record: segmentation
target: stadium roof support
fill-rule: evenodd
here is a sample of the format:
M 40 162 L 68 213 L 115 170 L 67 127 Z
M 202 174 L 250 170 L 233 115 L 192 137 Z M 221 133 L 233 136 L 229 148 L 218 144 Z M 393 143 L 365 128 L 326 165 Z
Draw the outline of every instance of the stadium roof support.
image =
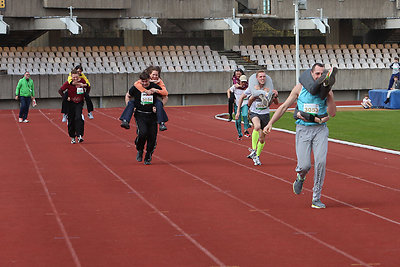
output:
M 59 18 L 35 18 L 33 26 L 34 30 L 54 30 L 67 29 L 73 34 L 79 34 L 82 30 L 82 26 L 76 21 L 76 17 L 63 17 Z
M 0 34 L 8 34 L 9 30 L 9 26 L 8 24 L 4 22 L 3 17 L 3 15 L 0 15 Z
M 161 32 L 161 27 L 157 22 L 157 18 L 120 18 L 117 23 L 117 27 L 120 29 L 127 30 L 146 30 L 150 31 L 154 36 L 160 32 Z

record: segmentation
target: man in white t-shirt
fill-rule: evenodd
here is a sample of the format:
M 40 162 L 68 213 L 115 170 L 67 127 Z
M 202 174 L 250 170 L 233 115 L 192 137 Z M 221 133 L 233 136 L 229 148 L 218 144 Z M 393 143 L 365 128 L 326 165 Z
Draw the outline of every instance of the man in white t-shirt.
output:
M 249 86 L 244 93 L 240 97 L 238 105 L 241 105 L 245 98 L 250 97 L 248 105 L 250 106 L 249 111 L 249 116 L 253 124 L 254 128 L 252 134 L 252 148 L 249 149 L 250 153 L 247 157 L 253 159 L 254 165 L 261 165 L 259 157 L 265 144 L 265 135 L 263 131 L 264 127 L 268 124 L 270 118 L 269 111 L 269 106 L 259 96 L 263 94 L 257 94 L 258 91 L 263 90 L 267 92 L 273 92 L 273 102 L 278 104 L 278 92 L 274 90 L 271 78 L 262 70 L 261 70 L 249 77 Z M 257 81 L 256 83 L 251 82 L 255 77 Z M 236 119 L 241 114 L 236 113 Z M 267 87 L 267 80 L 270 87 Z

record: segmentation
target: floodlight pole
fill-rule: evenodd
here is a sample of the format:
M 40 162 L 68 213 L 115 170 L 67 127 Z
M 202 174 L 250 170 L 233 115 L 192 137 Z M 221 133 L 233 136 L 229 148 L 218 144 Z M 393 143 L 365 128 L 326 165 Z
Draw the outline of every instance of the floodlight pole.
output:
M 294 32 L 295 36 L 296 56 L 295 54 L 296 66 L 296 84 L 299 82 L 300 70 L 299 48 L 299 15 L 298 0 L 294 0 L 295 10 L 295 23 L 294 28 L 295 26 Z

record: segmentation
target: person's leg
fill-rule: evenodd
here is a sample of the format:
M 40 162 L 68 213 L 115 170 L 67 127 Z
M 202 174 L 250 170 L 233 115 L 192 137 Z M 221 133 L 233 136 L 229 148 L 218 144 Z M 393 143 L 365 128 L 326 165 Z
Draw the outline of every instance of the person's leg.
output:
M 394 82 L 394 78 L 396 75 L 397 74 L 392 74 L 389 81 L 388 89 L 389 91 L 392 87 Z
M 242 116 L 241 113 L 239 117 L 235 122 L 235 126 L 238 133 L 238 139 L 242 138 L 242 135 L 243 137 L 241 126 Z M 234 113 L 236 114 L 238 108 L 235 102 L 234 107 Z
M 76 134 L 78 137 L 78 142 L 83 142 L 82 136 L 83 138 L 84 134 L 84 121 L 82 117 L 83 103 L 84 102 L 79 102 L 81 103 L 76 103 L 74 109 L 75 107 L 75 128 Z
M 163 103 L 160 99 L 156 98 L 155 97 L 154 104 L 156 108 L 157 122 L 160 126 L 160 131 L 164 131 L 168 129 L 167 128 L 165 124 L 168 120 L 168 117 L 166 113 L 164 108 Z
M 129 124 L 132 117 L 135 106 L 134 105 L 134 100 L 130 100 L 124 110 L 119 119 L 122 121 L 126 120 Z
M 28 112 L 29 108 L 30 101 L 30 97 L 28 97 L 20 96 L 20 108 L 19 119 L 20 117 L 23 121 L 27 119 Z
M 255 113 L 251 113 L 250 116 L 252 122 L 254 127 L 252 133 L 252 146 L 253 147 L 249 148 L 250 154 L 246 157 L 249 158 L 254 159 L 254 158 L 256 155 L 257 147 L 259 136 L 259 132 L 261 128 L 260 121 L 260 120 Z
M 164 123 L 168 121 L 168 117 L 164 109 L 163 102 L 157 98 L 155 98 L 154 102 L 155 108 L 156 106 L 157 121 L 158 125 L 160 123 Z
M 296 128 L 296 134 L 295 141 L 297 160 L 297 164 L 296 168 L 297 176 L 295 181 L 293 184 L 293 190 L 295 194 L 300 194 L 302 190 L 303 183 L 311 167 L 311 138 L 309 129 L 313 127 L 309 126 L 297 125 Z
M 325 177 L 326 169 L 326 160 L 328 148 L 328 140 L 329 130 L 326 125 L 321 125 L 323 126 L 313 127 L 314 133 L 314 137 L 312 141 L 312 148 L 314 156 L 314 177 L 313 198 L 313 202 L 320 201 L 322 189 Z
M 231 121 L 233 119 L 232 116 L 233 111 L 234 107 L 235 97 L 233 93 L 232 94 L 231 92 L 230 97 L 228 100 L 228 105 L 229 121 Z
M 147 140 L 146 153 L 144 161 L 145 164 L 147 165 L 151 164 L 152 156 L 153 153 L 156 147 L 157 137 L 157 124 L 154 117 L 152 116 L 148 116 L 148 131 Z
M 140 151 L 143 153 L 144 148 L 147 137 L 148 131 L 145 114 L 141 114 L 138 112 L 136 112 L 135 116 L 137 127 L 137 137 L 135 141 L 137 151 L 139 152 Z
M 248 129 L 250 128 L 250 124 L 248 118 L 248 107 L 247 105 L 243 105 L 241 108 L 241 114 L 243 119 L 244 125 L 245 134 L 247 132 L 248 134 Z
M 68 111 L 67 115 L 68 121 L 67 125 L 68 129 L 68 133 L 71 138 L 75 138 L 76 136 L 75 114 L 76 110 L 75 106 L 76 104 L 72 102 L 67 101 L 67 109 Z
M 85 92 L 84 95 L 87 107 L 88 115 L 89 119 L 93 119 L 94 118 L 92 112 L 94 109 L 94 108 L 91 98 L 87 92 Z

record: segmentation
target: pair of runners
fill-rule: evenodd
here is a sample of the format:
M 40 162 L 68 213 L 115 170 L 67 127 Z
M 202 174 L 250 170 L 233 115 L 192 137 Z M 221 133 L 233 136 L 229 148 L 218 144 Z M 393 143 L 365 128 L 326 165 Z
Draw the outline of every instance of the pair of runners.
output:
M 335 81 L 335 76 L 337 72 L 337 68 L 333 68 L 327 71 L 322 64 L 316 62 L 311 69 L 304 72 L 300 78 L 300 83 L 295 86 L 286 100 L 276 111 L 271 119 L 263 131 L 266 135 L 271 132 L 273 123 L 279 120 L 288 108 L 297 101 L 297 110 L 295 111 L 296 123 L 296 143 L 297 165 L 296 169 L 297 175 L 296 179 L 293 184 L 293 190 L 295 194 L 300 194 L 307 174 L 311 168 L 311 151 L 313 151 L 314 157 L 314 182 L 312 202 L 311 208 L 325 208 L 326 206 L 320 201 L 322 188 L 325 177 L 329 130 L 325 122 L 336 115 L 336 106 L 333 93 L 331 89 Z

